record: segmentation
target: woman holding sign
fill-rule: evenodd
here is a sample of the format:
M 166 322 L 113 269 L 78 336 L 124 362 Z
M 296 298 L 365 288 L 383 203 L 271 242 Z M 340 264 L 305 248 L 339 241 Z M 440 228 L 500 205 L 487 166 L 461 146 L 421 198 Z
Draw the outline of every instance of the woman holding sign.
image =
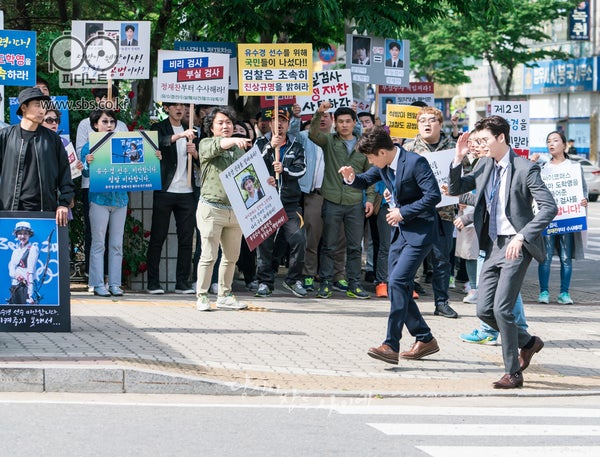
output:
M 94 294 L 104 297 L 115 296 L 122 296 L 121 281 L 124 225 L 127 213 L 128 196 L 127 192 L 118 191 L 116 192 L 89 192 L 90 209 L 89 213 L 92 239 L 90 253 L 89 286 L 94 288 Z M 90 124 L 95 132 L 113 132 L 117 122 L 116 114 L 112 110 L 100 109 L 90 113 Z M 89 165 L 94 159 L 94 154 L 90 154 L 89 142 L 82 147 L 81 156 L 84 163 L 83 176 L 90 177 Z M 104 261 L 105 241 L 107 228 L 110 228 L 108 247 L 109 251 L 108 260 L 108 290 L 105 285 L 104 278 Z
M 582 232 L 572 232 L 564 234 L 544 236 L 546 251 L 546 260 L 538 265 L 538 272 L 540 291 L 538 303 L 549 303 L 549 280 L 552 258 L 555 251 L 559 256 L 561 265 L 560 276 L 560 293 L 557 298 L 558 304 L 574 304 L 569 294 L 569 290 L 572 272 L 572 259 L 584 259 Z M 566 138 L 564 134 L 556 130 L 547 135 L 546 144 L 551 158 L 543 167 L 541 176 L 544 181 L 546 176 L 555 175 L 575 164 L 568 159 Z M 581 171 L 581 184 L 584 197 L 579 204 L 583 207 L 587 207 L 587 185 Z
M 245 148 L 250 146 L 251 139 L 233 137 L 235 117 L 232 111 L 225 107 L 215 107 L 204 118 L 204 128 L 209 137 L 200 141 L 199 149 L 201 176 L 201 187 L 199 201 L 196 215 L 198 228 L 201 234 L 202 251 L 198 267 L 197 286 L 197 309 L 203 311 L 211 310 L 208 294 L 213 267 L 216 261 L 220 244 L 223 251 L 219 269 L 217 308 L 242 309 L 248 306 L 238 302 L 232 291 L 232 285 L 235 267 L 240 251 L 242 232 L 224 187 L 221 182 L 219 174 L 231 165 L 245 153 Z

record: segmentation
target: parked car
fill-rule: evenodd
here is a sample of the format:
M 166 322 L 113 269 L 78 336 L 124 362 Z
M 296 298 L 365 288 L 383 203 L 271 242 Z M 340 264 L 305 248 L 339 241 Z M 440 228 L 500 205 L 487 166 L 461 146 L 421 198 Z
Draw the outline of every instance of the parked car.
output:
M 588 189 L 588 200 L 592 202 L 597 201 L 600 194 L 600 167 L 597 166 L 591 163 L 589 160 L 582 156 L 573 155 L 568 158 L 581 164 Z

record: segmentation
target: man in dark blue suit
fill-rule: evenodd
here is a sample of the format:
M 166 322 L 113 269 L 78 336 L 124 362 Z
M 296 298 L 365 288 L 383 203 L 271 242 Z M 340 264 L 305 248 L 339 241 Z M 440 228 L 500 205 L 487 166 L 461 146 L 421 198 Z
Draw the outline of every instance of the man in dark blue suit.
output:
M 391 308 L 388 320 L 387 336 L 382 345 L 368 349 L 368 355 L 388 363 L 397 364 L 399 356 L 406 359 L 419 359 L 439 351 L 439 347 L 412 296 L 415 275 L 419 266 L 430 251 L 439 233 L 439 217 L 435 209 L 441 198 L 439 187 L 427 160 L 419 154 L 409 152 L 395 145 L 387 132 L 382 127 L 375 127 L 360 139 L 356 147 L 359 152 L 364 153 L 373 167 L 363 173 L 355 175 L 352 167 L 342 167 L 339 171 L 346 183 L 354 187 L 363 189 L 383 179 L 391 195 L 391 199 L 386 220 L 392 226 L 391 243 L 389 255 L 389 292 Z M 403 325 L 417 339 L 409 350 L 399 354 L 399 345 Z

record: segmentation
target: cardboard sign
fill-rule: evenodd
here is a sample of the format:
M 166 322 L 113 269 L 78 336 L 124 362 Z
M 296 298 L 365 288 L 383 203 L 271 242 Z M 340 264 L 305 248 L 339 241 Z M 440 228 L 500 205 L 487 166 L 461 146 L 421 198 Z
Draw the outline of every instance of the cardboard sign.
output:
M 36 32 L 31 31 L 11 30 L 0 30 L 0 85 L 9 86 L 34 86 L 36 81 Z
M 204 54 L 209 53 L 216 53 L 227 54 L 229 57 L 229 90 L 238 90 L 238 73 L 237 44 L 232 42 L 208 42 L 174 41 L 174 49 L 180 51 L 185 51 Z
M 390 130 L 390 136 L 400 138 L 410 139 L 415 138 L 418 133 L 417 114 L 421 108 L 415 106 L 399 105 L 387 104 L 386 107 L 387 110 L 386 123 Z
M 408 86 L 410 73 L 410 41 L 404 40 L 347 34 L 346 39 L 347 60 L 345 65 L 351 69 L 353 81 L 358 83 L 403 86 Z
M 321 102 L 329 101 L 333 107 L 328 111 L 333 112 L 340 107 L 350 107 L 353 100 L 352 79 L 350 70 L 346 69 L 313 72 L 313 92 L 311 96 L 300 96 L 296 97 L 296 101 L 301 107 L 301 115 L 312 115 L 318 108 Z
M 498 101 L 494 100 L 491 104 L 490 115 L 498 115 L 507 120 L 510 126 L 510 144 L 517 154 L 526 158 L 529 156 L 529 103 L 526 101 Z

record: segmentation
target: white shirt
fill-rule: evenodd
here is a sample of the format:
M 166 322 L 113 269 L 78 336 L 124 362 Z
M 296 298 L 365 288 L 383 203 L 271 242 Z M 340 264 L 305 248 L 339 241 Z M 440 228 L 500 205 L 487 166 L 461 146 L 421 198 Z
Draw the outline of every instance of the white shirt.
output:
M 497 234 L 505 236 L 510 235 L 515 235 L 517 232 L 506 216 L 505 211 L 507 200 L 506 189 L 507 183 L 508 169 L 511 165 L 509 159 L 510 149 L 497 164 L 502 167 L 501 182 L 498 191 L 497 208 L 496 212 Z M 486 192 L 489 197 L 492 191 L 495 169 L 488 183 Z M 494 167 L 496 166 L 496 162 L 494 162 Z
M 184 136 L 176 141 L 177 155 L 177 167 L 175 173 L 167 191 L 171 193 L 190 193 L 194 191 L 187 181 L 187 140 Z M 179 134 L 184 132 L 184 126 L 172 126 L 174 133 Z

